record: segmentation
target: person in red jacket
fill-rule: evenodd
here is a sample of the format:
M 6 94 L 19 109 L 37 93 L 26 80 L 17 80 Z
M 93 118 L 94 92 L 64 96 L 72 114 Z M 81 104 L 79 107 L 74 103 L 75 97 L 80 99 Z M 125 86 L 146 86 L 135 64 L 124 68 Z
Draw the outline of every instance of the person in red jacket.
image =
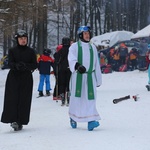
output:
M 148 50 L 146 54 L 146 59 L 148 71 L 148 85 L 146 85 L 147 90 L 150 91 L 150 44 L 148 44 Z
M 44 96 L 43 92 L 44 80 L 45 82 L 46 86 L 45 90 L 46 88 L 46 95 L 49 96 L 50 96 L 50 90 L 52 90 L 50 84 L 50 77 L 51 67 L 53 67 L 54 59 L 50 57 L 51 51 L 50 49 L 44 49 L 43 53 L 38 59 L 38 69 L 40 74 L 40 78 L 39 87 L 38 85 L 39 96 Z

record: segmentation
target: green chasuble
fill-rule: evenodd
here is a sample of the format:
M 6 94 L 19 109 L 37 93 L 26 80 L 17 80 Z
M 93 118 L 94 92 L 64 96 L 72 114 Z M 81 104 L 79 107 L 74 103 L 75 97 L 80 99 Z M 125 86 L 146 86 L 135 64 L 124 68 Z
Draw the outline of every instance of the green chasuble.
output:
M 87 93 L 88 91 L 88 98 L 89 100 L 93 100 L 94 98 L 93 82 L 92 77 L 92 72 L 94 72 L 93 67 L 93 60 L 94 58 L 93 53 L 93 49 L 91 45 L 89 43 L 90 49 L 89 47 L 90 53 L 90 65 L 88 71 L 86 72 L 87 76 L 88 89 Z M 78 71 L 77 73 L 77 78 L 76 87 L 76 91 L 75 96 L 77 97 L 81 97 L 82 86 L 82 82 L 83 74 L 80 74 Z M 83 58 L 82 54 L 83 55 L 82 51 L 82 47 L 80 41 L 78 41 L 78 61 L 81 65 L 82 63 L 82 56 Z

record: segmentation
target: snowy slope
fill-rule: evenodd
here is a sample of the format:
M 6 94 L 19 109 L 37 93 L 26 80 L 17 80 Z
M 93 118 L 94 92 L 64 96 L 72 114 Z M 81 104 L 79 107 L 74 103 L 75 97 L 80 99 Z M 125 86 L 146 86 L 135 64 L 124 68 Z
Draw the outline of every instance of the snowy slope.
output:
M 87 123 L 78 123 L 78 129 L 72 129 L 69 124 L 68 111 L 68 107 L 64 106 L 65 107 L 60 106 L 60 101 L 57 103 L 50 97 L 41 98 L 37 99 L 36 96 L 38 95 L 37 88 L 39 80 L 39 75 L 37 71 L 33 72 L 34 78 L 34 86 L 31 116 L 30 122 L 28 126 L 24 126 L 23 130 L 19 132 L 14 132 L 11 128 L 9 124 L 0 123 L 0 150 L 84 150 L 130 150 L 150 150 L 150 93 L 146 90 L 145 85 L 147 82 L 147 72 L 141 72 L 137 71 L 123 73 L 119 72 L 114 72 L 111 74 L 103 74 L 103 82 L 102 86 L 97 89 L 97 108 L 101 116 L 100 126 L 93 131 L 87 131 Z M 0 113 L 2 112 L 4 91 L 5 81 L 8 70 L 0 70 Z M 136 103 L 132 98 L 126 101 L 123 101 L 117 104 L 113 104 L 112 100 L 121 96 L 131 95 L 131 96 L 139 93 L 140 98 Z M 51 83 L 53 89 L 54 83 L 55 81 L 53 76 L 51 76 Z

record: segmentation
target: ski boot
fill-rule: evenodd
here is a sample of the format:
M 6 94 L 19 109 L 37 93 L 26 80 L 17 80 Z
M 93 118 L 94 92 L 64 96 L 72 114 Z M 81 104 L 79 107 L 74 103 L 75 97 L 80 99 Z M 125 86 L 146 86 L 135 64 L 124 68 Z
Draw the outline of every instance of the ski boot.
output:
M 43 91 L 39 91 L 39 97 L 40 97 L 44 96 Z
M 92 130 L 100 125 L 98 121 L 90 121 L 92 122 L 88 122 L 88 131 L 92 131 Z
M 46 96 L 50 96 L 50 94 L 51 96 L 50 91 L 47 90 L 46 92 Z
M 149 84 L 147 85 L 146 86 L 147 90 L 150 91 L 150 84 Z
M 70 124 L 73 129 L 77 128 L 77 124 L 74 120 L 70 118 Z
M 22 129 L 23 127 L 20 123 L 14 122 L 10 124 L 12 125 L 11 126 L 14 130 L 15 131 L 23 130 Z
M 61 95 L 60 93 L 62 103 L 61 106 L 64 106 L 65 104 L 65 96 L 63 92 Z
M 67 94 L 67 102 L 66 106 L 69 106 L 70 97 L 70 93 L 68 91 Z

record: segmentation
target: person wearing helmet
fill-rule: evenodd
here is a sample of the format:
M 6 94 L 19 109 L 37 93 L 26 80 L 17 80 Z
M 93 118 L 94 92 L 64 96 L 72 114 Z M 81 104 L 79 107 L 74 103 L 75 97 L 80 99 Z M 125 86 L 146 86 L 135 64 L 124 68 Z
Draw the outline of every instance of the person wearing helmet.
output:
M 28 37 L 26 32 L 24 30 L 20 30 L 16 33 L 15 37 L 17 45 L 14 47 L 9 49 L 8 54 L 8 62 L 10 69 L 7 76 L 5 88 L 4 103 L 3 111 L 2 114 L 1 118 L 1 122 L 6 123 L 10 123 L 12 128 L 16 131 L 21 130 L 23 126 L 23 125 L 27 125 L 29 122 L 31 104 L 32 98 L 33 82 L 33 78 L 32 73 L 37 67 L 37 63 L 35 51 L 27 45 L 28 41 Z
M 38 68 L 40 76 L 40 81 L 38 86 L 39 96 L 40 97 L 44 96 L 43 91 L 44 81 L 46 86 L 45 88 L 46 92 L 46 96 L 50 96 L 50 90 L 52 90 L 51 87 L 50 81 L 50 77 L 51 67 L 53 67 L 53 65 L 54 61 L 52 57 L 50 57 L 51 51 L 51 50 L 46 48 L 43 50 L 43 54 L 38 58 Z
M 146 59 L 148 71 L 148 85 L 146 85 L 147 90 L 150 91 L 150 44 L 148 44 L 148 50 L 146 54 Z
M 80 26 L 77 32 L 79 39 L 79 40 L 71 45 L 69 49 L 68 59 L 69 63 L 69 66 L 72 73 L 70 81 L 70 92 L 71 94 L 70 99 L 69 110 L 70 124 L 72 128 L 77 128 L 77 122 L 87 122 L 88 124 L 88 130 L 91 131 L 95 128 L 99 126 L 100 115 L 97 111 L 96 106 L 96 87 L 99 87 L 102 83 L 102 78 L 99 61 L 98 57 L 98 53 L 96 47 L 92 44 L 90 44 L 91 34 L 91 30 L 89 26 Z
M 61 98 L 62 103 L 61 106 L 64 106 L 66 101 L 67 101 L 67 107 L 69 104 L 69 94 L 70 96 L 69 91 L 70 91 L 69 88 L 69 84 L 71 73 L 70 69 L 69 68 L 68 59 L 68 55 L 70 44 L 70 38 L 68 37 L 63 37 L 62 40 L 62 45 L 63 45 L 60 51 L 59 51 L 54 55 L 56 67 L 55 71 L 56 81 L 58 81 L 57 84 L 58 82 L 58 87 L 56 91 L 55 90 L 55 95 L 53 96 L 58 96 L 58 92 Z

